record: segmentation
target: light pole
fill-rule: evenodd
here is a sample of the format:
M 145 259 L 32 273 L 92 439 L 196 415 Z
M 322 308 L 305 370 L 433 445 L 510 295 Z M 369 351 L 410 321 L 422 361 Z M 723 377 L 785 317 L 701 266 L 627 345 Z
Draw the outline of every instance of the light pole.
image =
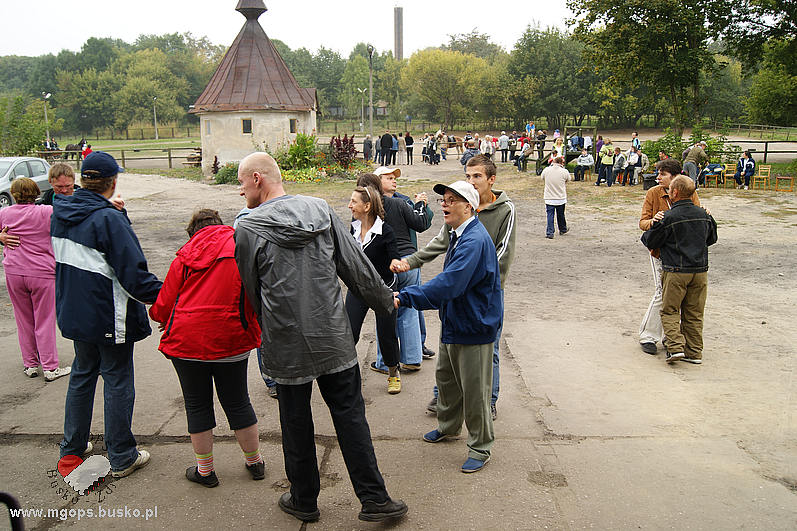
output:
M 367 47 L 369 58 L 369 126 L 369 133 L 373 139 L 373 129 L 373 57 L 374 47 L 370 43 Z
M 48 93 L 42 92 L 42 94 L 44 101 L 44 111 L 46 127 L 46 146 L 48 150 L 50 147 L 50 143 L 49 126 L 47 110 L 47 100 L 51 97 L 51 93 L 47 92 Z
M 154 119 L 155 139 L 158 140 L 159 138 L 157 120 L 156 107 L 156 103 L 157 97 L 153 97 L 153 113 Z
M 365 93 L 367 89 L 362 89 L 358 88 L 356 89 L 361 95 L 361 113 L 360 128 L 360 132 L 363 132 L 364 124 L 364 93 Z

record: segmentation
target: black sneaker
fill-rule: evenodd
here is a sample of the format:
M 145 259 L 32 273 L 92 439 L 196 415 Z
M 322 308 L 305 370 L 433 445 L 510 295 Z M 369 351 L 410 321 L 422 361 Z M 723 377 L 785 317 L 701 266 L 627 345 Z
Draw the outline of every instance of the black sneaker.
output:
M 320 511 L 316 508 L 315 510 L 307 511 L 301 510 L 293 504 L 293 501 L 290 492 L 286 492 L 279 498 L 278 503 L 281 510 L 286 513 L 291 515 L 304 522 L 316 522 L 320 517 Z
M 702 364 L 702 358 L 689 357 L 685 356 L 682 359 L 682 361 L 687 362 L 693 364 Z
M 263 480 L 265 477 L 265 465 L 263 461 L 250 465 L 246 464 L 246 468 L 251 475 L 253 480 Z
M 423 345 L 422 350 L 422 358 L 425 359 L 429 359 L 433 358 L 436 354 L 435 351 L 434 351 L 430 349 Z
M 426 408 L 429 412 L 436 414 L 437 412 L 437 402 L 438 400 L 436 396 L 428 403 L 428 404 Z
M 197 483 L 206 487 L 211 488 L 215 487 L 219 485 L 219 481 L 214 470 L 207 476 L 203 476 L 197 472 L 197 466 L 193 466 L 186 469 L 186 478 L 190 481 Z
M 643 342 L 645 343 L 640 343 L 641 348 L 645 353 L 653 355 L 657 354 L 657 347 L 656 343 L 652 342 Z
M 367 501 L 363 504 L 362 509 L 358 516 L 360 520 L 372 522 L 376 522 L 391 518 L 395 518 L 403 516 L 408 512 L 408 506 L 401 500 L 395 501 L 389 498 L 385 502 L 379 503 Z
M 389 374 L 389 370 L 379 368 L 376 364 L 376 362 L 371 362 L 370 366 L 369 364 L 370 369 L 376 372 L 387 375 Z

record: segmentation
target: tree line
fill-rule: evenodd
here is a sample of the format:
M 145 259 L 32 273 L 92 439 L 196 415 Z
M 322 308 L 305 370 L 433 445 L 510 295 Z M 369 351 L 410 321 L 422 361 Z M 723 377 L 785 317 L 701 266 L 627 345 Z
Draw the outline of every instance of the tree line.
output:
M 408 59 L 396 60 L 390 51 L 375 51 L 371 59 L 374 77 L 374 102 L 385 106 L 389 120 L 413 119 L 435 121 L 445 128 L 456 122 L 489 120 L 518 128 L 530 119 L 545 118 L 550 128 L 581 123 L 586 116 L 598 117 L 602 127 L 636 127 L 643 116 L 653 116 L 657 124 L 681 130 L 705 117 L 715 121 L 745 121 L 782 125 L 797 124 L 797 3 L 787 0 L 600 0 L 587 2 L 569 0 L 573 15 L 566 30 L 529 25 L 509 52 L 478 31 L 452 35 L 440 46 L 418 51 Z M 0 125 L 13 122 L 11 112 L 25 118 L 28 131 L 47 105 L 51 128 L 86 133 L 97 127 L 126 127 L 135 122 L 151 121 L 154 107 L 160 121 L 185 123 L 196 119 L 187 112 L 209 80 L 227 48 L 192 35 L 175 33 L 163 35 L 142 35 L 132 44 L 116 39 L 89 38 L 78 53 L 67 50 L 37 57 L 0 56 Z M 275 38 L 273 42 L 301 86 L 317 87 L 323 116 L 357 118 L 368 99 L 369 54 L 366 43 L 357 43 L 347 57 L 323 47 L 314 52 L 302 47 L 294 50 Z M 42 93 L 53 93 L 45 104 Z

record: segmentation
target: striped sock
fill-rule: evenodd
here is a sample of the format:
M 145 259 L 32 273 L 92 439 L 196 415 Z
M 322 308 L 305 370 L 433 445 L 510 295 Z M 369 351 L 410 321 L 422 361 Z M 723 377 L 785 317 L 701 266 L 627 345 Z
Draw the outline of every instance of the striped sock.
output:
M 202 476 L 209 476 L 214 469 L 213 464 L 213 453 L 212 452 L 205 454 L 195 454 L 197 463 L 197 469 L 198 473 Z
M 259 449 L 251 452 L 243 452 L 246 460 L 246 465 L 250 466 L 258 463 L 262 462 L 262 458 Z

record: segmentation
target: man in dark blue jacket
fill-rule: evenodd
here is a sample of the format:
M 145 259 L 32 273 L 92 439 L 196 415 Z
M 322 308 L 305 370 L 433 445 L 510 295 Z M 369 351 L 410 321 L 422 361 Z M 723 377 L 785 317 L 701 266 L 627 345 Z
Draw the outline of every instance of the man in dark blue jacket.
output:
M 444 196 L 441 202 L 445 223 L 452 228 L 449 245 L 442 272 L 423 286 L 408 286 L 399 292 L 395 301 L 396 306 L 410 306 L 420 310 L 439 309 L 441 332 L 436 378 L 439 391 L 437 410 L 438 428 L 424 435 L 424 441 L 434 443 L 459 434 L 464 419 L 469 434 L 468 441 L 469 455 L 461 469 L 465 473 L 478 472 L 489 460 L 494 437 L 490 405 L 491 401 L 493 345 L 503 314 L 499 267 L 494 244 L 489 234 L 474 214 L 479 205 L 479 194 L 472 185 L 462 180 L 448 185 L 435 184 L 434 191 Z
M 89 436 L 97 377 L 102 374 L 104 385 L 105 442 L 114 477 L 125 477 L 148 463 L 150 456 L 147 450 L 138 450 L 131 429 L 134 399 L 133 345 L 152 333 L 143 303 L 154 303 L 162 284 L 148 269 L 145 257 L 125 211 L 116 209 L 110 199 L 115 193 L 117 173 L 123 171 L 109 154 L 97 151 L 86 157 L 81 170 L 81 187 L 71 196 L 58 195 L 54 196 L 51 233 L 56 263 L 56 312 L 58 324 L 63 336 L 74 341 L 75 354 L 65 405 L 64 437 L 59 455 L 80 455 L 91 450 Z

